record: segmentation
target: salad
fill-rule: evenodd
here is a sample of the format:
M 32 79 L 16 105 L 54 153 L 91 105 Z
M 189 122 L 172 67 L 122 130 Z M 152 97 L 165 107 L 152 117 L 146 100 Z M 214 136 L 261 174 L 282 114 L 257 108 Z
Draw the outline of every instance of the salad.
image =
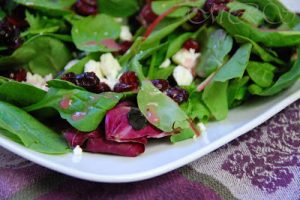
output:
M 300 75 L 300 18 L 286 9 L 278 0 L 112 0 L 0 0 L 0 133 L 32 150 L 48 154 L 62 154 L 70 152 L 73 148 L 75 154 L 85 152 L 114 154 L 124 156 L 137 156 L 144 152 L 147 141 L 168 138 L 171 143 L 202 136 L 205 131 L 205 124 L 213 120 L 222 120 L 226 118 L 229 110 L 236 107 L 253 98 L 264 98 L 279 93 L 296 82 Z

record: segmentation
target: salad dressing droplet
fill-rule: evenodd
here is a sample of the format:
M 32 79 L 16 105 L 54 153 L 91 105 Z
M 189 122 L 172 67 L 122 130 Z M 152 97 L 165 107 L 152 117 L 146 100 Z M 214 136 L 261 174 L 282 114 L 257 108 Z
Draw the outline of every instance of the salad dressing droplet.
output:
M 72 120 L 77 121 L 82 119 L 86 116 L 86 112 L 77 112 L 72 115 Z
M 64 97 L 60 102 L 60 107 L 63 109 L 68 109 L 72 102 L 72 100 L 68 97 Z
M 157 114 L 156 109 L 157 109 L 157 105 L 149 103 L 148 105 L 147 103 L 147 109 L 146 107 L 147 114 L 146 112 L 146 117 L 149 122 L 153 124 L 157 124 L 160 120 Z

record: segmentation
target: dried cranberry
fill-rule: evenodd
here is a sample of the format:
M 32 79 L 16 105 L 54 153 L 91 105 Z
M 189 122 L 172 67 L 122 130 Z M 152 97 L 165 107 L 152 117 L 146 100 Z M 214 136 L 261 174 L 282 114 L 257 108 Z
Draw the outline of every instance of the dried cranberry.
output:
M 212 15 L 216 15 L 221 11 L 229 11 L 229 8 L 226 7 L 226 4 L 232 1 L 230 0 L 207 0 L 204 6 L 205 11 L 206 11 L 212 14 Z
M 244 9 L 241 9 L 231 12 L 231 14 L 237 17 L 240 17 L 244 14 L 245 10 Z
M 96 93 L 109 92 L 111 91 L 110 87 L 105 83 L 104 82 L 100 82 L 96 87 L 95 91 Z
M 187 101 L 189 97 L 189 95 L 187 91 L 181 88 L 176 86 L 177 87 L 170 88 L 166 90 L 166 94 L 176 102 L 179 103 L 179 104 Z
M 139 15 L 139 17 L 138 17 L 140 21 L 143 26 L 147 26 L 153 22 L 158 16 L 153 12 L 151 5 L 151 3 L 147 3 L 142 9 Z
M 214 4 L 211 9 L 210 12 L 211 13 L 214 15 L 217 15 L 219 12 L 224 11 L 229 11 L 229 9 L 226 5 L 222 3 L 223 4 Z
M 25 70 L 25 69 L 21 68 L 11 71 L 6 72 L 2 75 L 8 78 L 12 79 L 19 82 L 26 81 L 26 79 L 27 71 Z
M 117 83 L 114 87 L 113 91 L 118 93 L 131 91 L 135 89 L 133 85 L 129 85 L 124 83 Z
M 76 84 L 76 74 L 72 72 L 68 72 L 70 73 L 67 73 L 61 76 L 61 79 L 67 81 L 71 82 L 75 84 Z
M 124 42 L 120 43 L 120 48 L 118 52 L 116 53 L 119 55 L 124 55 L 132 45 L 134 43 L 130 41 L 122 41 Z
M 96 15 L 98 13 L 98 9 L 97 2 L 96 0 L 78 0 L 73 6 L 74 11 L 78 14 L 84 16 L 92 15 Z
M 93 92 L 97 90 L 97 87 L 100 82 L 99 78 L 98 78 L 94 72 L 85 72 L 85 73 L 77 75 L 76 78 L 76 85 L 77 85 L 86 89 L 89 91 Z
M 196 40 L 192 39 L 188 39 L 183 45 L 183 49 L 184 48 L 188 50 L 193 49 L 196 51 L 194 52 L 200 52 L 200 46 L 198 42 Z
M 20 31 L 16 26 L 12 24 L 7 21 L 1 21 L 0 24 L 0 46 L 5 46 L 11 49 L 15 49 L 19 47 L 21 45 L 22 41 L 20 37 Z
M 135 88 L 137 88 L 139 84 L 139 81 L 137 76 L 135 72 L 131 71 L 127 71 L 129 72 L 124 72 L 119 79 L 119 82 L 124 84 L 131 85 Z
M 168 81 L 163 79 L 155 79 L 157 80 L 152 80 L 152 84 L 161 91 L 163 92 L 169 88 L 170 86 Z

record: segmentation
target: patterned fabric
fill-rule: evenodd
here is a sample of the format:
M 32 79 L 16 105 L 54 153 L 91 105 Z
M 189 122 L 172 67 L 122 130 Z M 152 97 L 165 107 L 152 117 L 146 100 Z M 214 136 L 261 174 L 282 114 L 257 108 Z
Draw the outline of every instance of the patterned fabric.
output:
M 300 100 L 299 100 L 259 127 L 232 142 L 202 158 L 184 167 L 159 177 L 140 182 L 127 184 L 109 184 L 95 183 L 72 178 L 41 167 L 23 159 L 5 150 L 0 147 L 0 199 L 37 199 L 42 200 L 95 199 L 190 199 L 212 200 L 227 199 L 237 199 L 300 200 Z

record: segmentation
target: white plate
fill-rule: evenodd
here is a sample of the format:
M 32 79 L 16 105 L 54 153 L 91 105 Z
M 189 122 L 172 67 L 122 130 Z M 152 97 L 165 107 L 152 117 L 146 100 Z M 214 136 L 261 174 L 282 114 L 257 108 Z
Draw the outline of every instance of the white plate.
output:
M 203 156 L 229 142 L 257 126 L 268 119 L 293 102 L 300 98 L 300 80 L 291 87 L 291 88 L 276 96 L 255 101 L 249 102 L 245 105 L 231 111 L 227 119 L 220 122 L 212 122 L 207 125 L 208 134 L 195 141 L 193 139 L 174 144 L 170 144 L 167 140 L 157 142 L 153 142 L 147 145 L 145 153 L 135 158 L 129 158 L 117 156 L 97 154 L 84 153 L 80 161 L 75 159 L 72 154 L 57 156 L 51 156 L 35 152 L 28 149 L 3 137 L 0 137 L 0 145 L 9 150 L 25 158 L 43 166 L 68 175 L 83 179 L 100 182 L 129 182 L 147 179 L 153 177 L 163 174 L 187 164 Z
M 7 139 L 0 134 L 0 145 L 16 154 L 40 165 L 71 176 L 87 180 L 101 182 L 129 182 L 143 180 L 163 174 L 187 164 L 209 153 L 252 129 L 268 119 L 293 102 L 300 98 L 300 80 L 292 87 L 276 96 L 262 99 L 258 101 L 253 101 L 236 109 L 230 111 L 228 118 L 225 121 L 209 123 L 207 127 L 208 134 L 195 141 L 189 140 L 172 145 L 167 140 L 150 143 L 146 148 L 146 152 L 138 157 L 134 158 L 130 158 L 108 155 L 83 153 L 81 160 L 75 159 L 72 154 L 57 156 L 53 156 L 37 153 Z M 297 0 L 291 0 L 292 2 Z M 285 0 L 287 2 L 290 0 Z

